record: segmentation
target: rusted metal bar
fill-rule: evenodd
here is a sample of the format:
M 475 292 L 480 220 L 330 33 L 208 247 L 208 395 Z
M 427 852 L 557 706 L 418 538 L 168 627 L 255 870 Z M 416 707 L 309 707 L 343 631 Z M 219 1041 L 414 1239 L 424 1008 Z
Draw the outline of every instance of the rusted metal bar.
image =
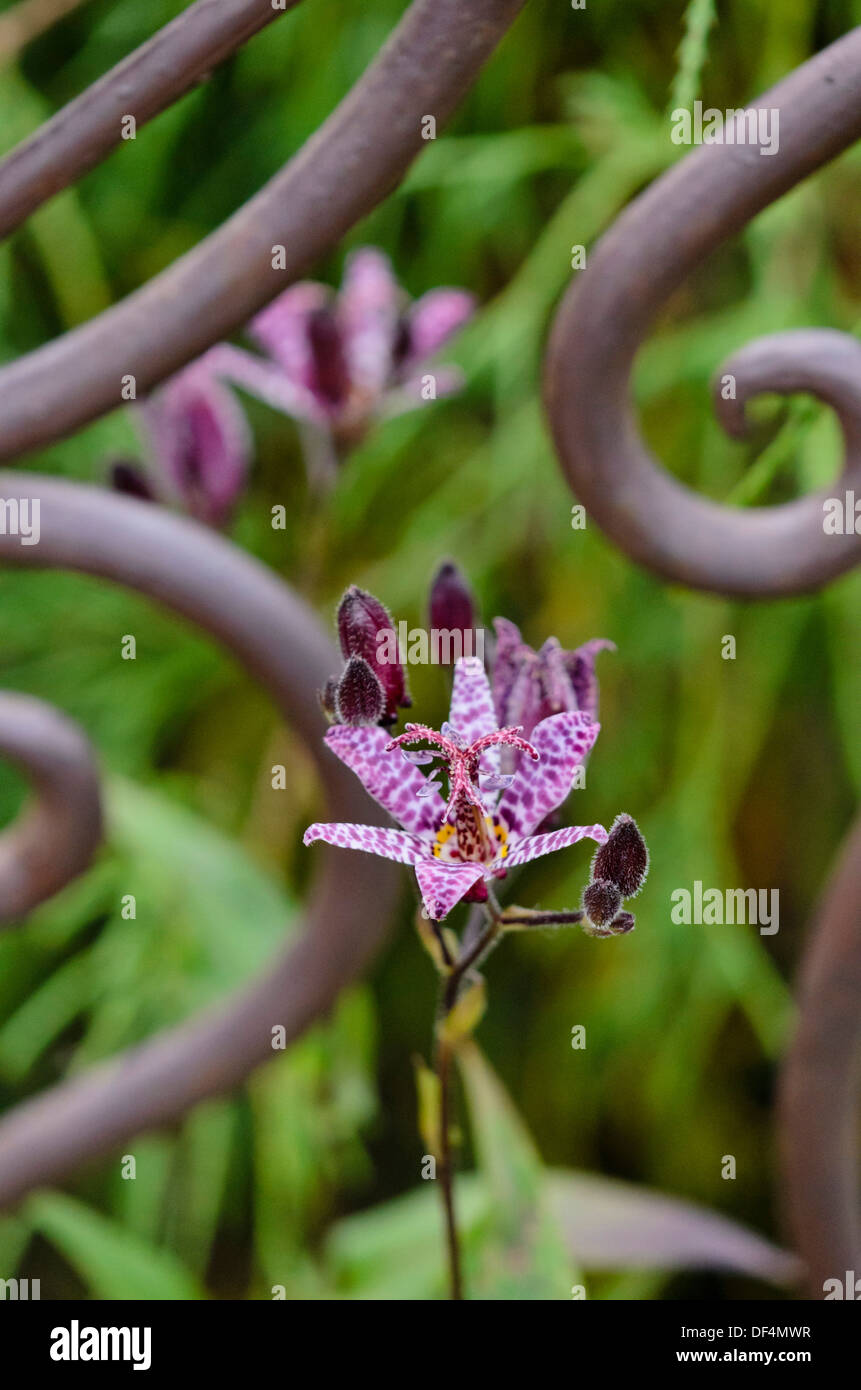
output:
M 323 849 L 321 870 L 313 890 L 301 940 L 283 950 L 262 978 L 208 1014 L 161 1034 L 104 1066 L 65 1082 L 15 1110 L 0 1123 L 0 1204 L 12 1203 L 35 1186 L 57 1180 L 82 1161 L 102 1155 L 138 1131 L 173 1121 L 194 1103 L 238 1084 L 254 1067 L 272 1056 L 272 1027 L 281 1023 L 289 1041 L 329 1008 L 342 987 L 361 972 L 390 923 L 397 877 L 386 861 Z M 152 505 L 94 488 L 33 475 L 8 473 L 3 476 L 3 497 L 40 500 L 40 538 L 37 546 L 22 546 L 16 536 L 0 535 L 0 562 L 31 568 L 67 568 L 122 584 L 167 606 L 219 640 L 269 693 L 316 760 L 330 815 L 339 820 L 380 823 L 381 813 L 355 778 L 323 745 L 324 724 L 315 693 L 341 662 L 310 611 L 271 571 L 215 533 Z M 0 751 L 9 748 L 11 733 L 2 734 L 3 703 L 0 699 Z M 61 843 L 52 847 L 61 858 L 69 852 Z M 26 874 L 27 866 L 16 863 L 14 872 Z
M 779 150 L 766 157 L 747 144 L 706 144 L 660 178 L 626 210 L 592 253 L 587 268 L 569 289 L 556 318 L 546 360 L 545 397 L 556 448 L 572 488 L 589 513 L 627 555 L 669 580 L 729 596 L 774 597 L 814 589 L 861 561 L 861 536 L 825 534 L 821 492 L 779 506 L 742 510 L 720 505 L 695 494 L 667 473 L 653 457 L 639 436 L 630 401 L 630 377 L 635 355 L 656 314 L 682 282 L 722 242 L 735 234 L 759 211 L 861 137 L 861 27 L 824 50 L 752 104 L 779 110 Z M 832 404 L 840 417 L 846 445 L 845 473 L 838 487 L 861 489 L 861 347 L 854 339 L 831 331 L 778 334 L 743 349 L 720 370 L 736 377 L 737 401 L 719 403 L 722 422 L 741 433 L 744 401 L 762 391 L 809 391 Z

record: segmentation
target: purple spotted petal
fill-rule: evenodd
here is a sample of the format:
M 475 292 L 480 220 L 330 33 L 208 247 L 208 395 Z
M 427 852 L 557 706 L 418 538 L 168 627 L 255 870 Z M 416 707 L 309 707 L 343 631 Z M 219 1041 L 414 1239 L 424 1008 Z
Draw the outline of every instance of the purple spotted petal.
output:
M 330 845 L 372 853 L 404 864 L 416 864 L 427 852 L 427 847 L 419 837 L 402 830 L 345 823 L 314 823 L 304 832 L 303 842 L 306 846 L 320 840 Z
M 328 416 L 313 392 L 299 381 L 290 378 L 279 365 L 229 344 L 219 344 L 206 355 L 207 364 L 217 376 L 243 389 L 272 408 L 294 419 L 307 421 L 321 426 L 326 424 Z
M 505 868 L 513 867 L 557 851 L 574 844 L 587 837 L 601 845 L 607 840 L 607 830 L 602 826 L 597 824 L 588 826 L 577 826 L 563 827 L 558 830 L 517 840 L 513 844 L 504 860 L 500 861 Z
M 547 815 L 558 807 L 569 794 L 575 769 L 581 765 L 596 740 L 600 727 L 580 711 L 566 711 L 542 721 L 536 727 L 530 739 L 540 756 L 538 763 L 521 757 L 514 784 L 502 795 L 497 811 L 512 832 L 520 836 L 529 835 Z
M 492 732 L 498 727 L 495 715 L 490 687 L 482 662 L 477 658 L 459 658 L 455 666 L 451 704 L 448 722 L 465 738 L 467 744 L 471 744 L 483 736 Z
M 492 689 L 496 716 L 500 726 L 523 726 L 524 736 L 528 737 L 536 721 L 537 703 L 534 674 L 536 656 L 522 638 L 517 626 L 505 618 L 497 617 L 493 623 L 497 639 L 493 665 Z
M 428 781 L 416 766 L 405 763 L 396 750 L 383 752 L 391 737 L 387 730 L 377 727 L 355 727 L 335 724 L 326 734 L 326 742 L 332 750 L 359 778 L 371 796 L 379 803 L 408 831 L 431 837 L 442 822 L 444 803 L 434 783 Z
M 251 320 L 247 329 L 248 335 L 282 370 L 291 383 L 313 392 L 315 379 L 315 365 L 309 329 L 313 317 L 331 303 L 332 293 L 325 285 L 314 282 L 301 282 L 287 289 Z
M 541 705 L 540 710 L 540 718 L 545 718 L 557 713 L 580 708 L 574 686 L 565 663 L 566 654 L 556 638 L 550 637 L 538 651 L 538 663 Z
M 476 302 L 473 296 L 464 290 L 449 288 L 438 288 L 427 293 L 414 303 L 407 318 L 407 348 L 403 361 L 405 365 L 414 365 L 433 355 L 456 333 L 466 324 L 475 312 Z
M 172 378 L 140 408 L 151 438 L 155 465 L 171 491 L 191 514 L 210 526 L 225 525 L 245 485 L 253 447 L 245 416 L 232 393 L 209 372 L 207 359 L 202 358 Z
M 391 375 L 397 333 L 401 294 L 388 259 L 384 254 L 372 248 L 362 248 L 348 257 L 337 305 L 338 321 L 343 338 L 344 351 L 350 378 L 356 389 L 372 398 L 381 395 Z
M 597 718 L 599 690 L 595 667 L 595 659 L 598 653 L 603 650 L 616 651 L 616 645 L 607 639 L 593 639 L 570 652 L 562 653 L 575 692 L 577 707 L 595 718 Z
M 416 874 L 424 905 L 429 917 L 437 921 L 444 919 L 452 909 L 469 891 L 471 887 L 483 877 L 484 871 L 482 865 L 476 864 L 444 865 L 433 859 L 424 859 L 415 863 Z

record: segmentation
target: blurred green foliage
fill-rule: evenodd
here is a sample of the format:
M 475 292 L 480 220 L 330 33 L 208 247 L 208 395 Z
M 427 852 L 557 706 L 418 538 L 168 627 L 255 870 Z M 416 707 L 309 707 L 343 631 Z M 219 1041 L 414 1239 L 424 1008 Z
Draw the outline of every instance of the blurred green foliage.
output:
M 498 1138 L 499 1110 L 473 1102 L 462 1201 L 471 1276 L 486 1297 L 567 1297 L 576 1275 L 539 1200 L 535 1164 L 599 1171 L 687 1197 L 775 1235 L 772 1081 L 792 1015 L 789 987 L 808 918 L 861 788 L 858 700 L 861 575 L 837 581 L 823 595 L 776 604 L 731 603 L 670 588 L 635 567 L 594 528 L 571 530 L 571 498 L 551 453 L 540 405 L 541 357 L 552 310 L 570 279 L 570 246 L 593 243 L 631 197 L 678 157 L 665 113 L 681 97 L 737 107 L 861 19 L 860 0 L 738 0 L 689 6 L 652 0 L 604 0 L 573 12 L 564 0 L 532 0 L 452 123 L 397 190 L 317 271 L 336 284 L 347 246 L 381 244 L 412 295 L 446 282 L 475 290 L 483 307 L 452 353 L 468 376 L 464 394 L 381 426 L 350 459 L 324 508 L 308 496 L 296 428 L 249 401 L 259 458 L 233 536 L 303 590 L 326 619 L 348 581 L 370 588 L 413 626 L 424 621 L 427 582 L 438 558 L 451 555 L 469 571 L 487 621 L 504 612 L 535 646 L 553 633 L 568 647 L 597 635 L 614 639 L 619 653 L 600 657 L 603 729 L 575 818 L 608 822 L 623 808 L 639 819 L 653 862 L 632 937 L 600 942 L 573 932 L 519 935 L 494 956 L 488 968 L 490 1006 L 478 1038 L 530 1130 Z M 0 941 L 0 1100 L 4 1107 L 190 1013 L 259 969 L 288 932 L 309 871 L 298 836 L 317 808 L 310 783 L 272 809 L 263 771 L 290 745 L 260 694 L 199 634 L 134 597 L 76 575 L 3 573 L 0 577 L 0 685 L 48 697 L 82 722 L 101 751 L 109 781 L 109 843 L 92 872 Z M 116 1160 L 90 1169 L 0 1221 L 0 1273 L 42 1277 L 42 1297 L 272 1297 L 426 1297 L 442 1292 L 438 1216 L 419 1180 L 412 1054 L 428 1050 L 436 982 L 412 930 L 405 881 L 402 917 L 369 981 L 347 993 L 332 1017 L 228 1100 L 201 1106 L 171 1132 L 131 1140 L 137 1180 L 123 1181 Z M 358 77 L 405 6 L 308 0 L 41 212 L 0 249 L 0 356 L 8 360 L 98 312 L 192 247 L 283 164 Z M 752 441 L 740 447 L 723 437 L 711 415 L 707 382 L 725 354 L 759 334 L 802 324 L 854 329 L 861 319 L 857 216 L 861 161 L 855 150 L 767 211 L 674 298 L 638 359 L 635 386 L 646 437 L 669 469 L 700 492 L 748 506 L 780 500 L 836 475 L 841 451 L 832 418 L 811 401 L 763 402 Z M 6 67 L 0 83 L 0 140 L 5 150 L 182 8 L 178 0 L 89 0 Z M 780 888 L 780 932 L 670 924 L 670 893 L 694 882 Z M 132 420 L 121 411 L 32 459 L 33 468 L 101 481 L 111 454 L 140 451 Z M 771 1296 L 774 1290 L 738 1276 L 619 1272 L 589 1281 L 590 1297 Z M 573 907 L 586 876 L 585 850 L 532 865 L 517 883 L 518 901 Z M 412 672 L 414 704 L 431 723 L 445 716 L 446 676 L 435 667 Z M 535 1202 L 527 1272 L 505 1256 L 519 1202 Z M 24 787 L 3 768 L 0 816 L 13 817 Z M 288 503 L 288 532 L 271 530 L 269 508 Z M 137 661 L 119 661 L 120 637 L 137 634 Z M 120 918 L 121 894 L 137 894 L 137 920 Z M 722 634 L 736 636 L 737 660 L 721 660 Z M 722 1155 L 737 1156 L 737 1180 L 721 1179 Z M 570 1048 L 573 1025 L 586 1025 L 587 1050 Z M 504 1171 L 486 1173 L 491 1149 Z

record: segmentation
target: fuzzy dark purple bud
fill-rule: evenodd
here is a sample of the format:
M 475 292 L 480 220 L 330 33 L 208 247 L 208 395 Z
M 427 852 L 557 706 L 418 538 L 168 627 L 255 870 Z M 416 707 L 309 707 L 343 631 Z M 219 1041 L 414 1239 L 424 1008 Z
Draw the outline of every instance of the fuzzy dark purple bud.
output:
M 459 632 L 462 638 L 461 651 L 473 651 L 471 635 L 475 625 L 475 608 L 473 596 L 467 580 L 459 568 L 453 562 L 445 562 L 440 565 L 431 583 L 429 603 L 429 625 L 432 630 L 440 631 Z
M 344 595 L 338 608 L 337 619 L 338 632 L 342 653 L 346 661 L 359 656 L 370 668 L 383 690 L 384 704 L 381 719 L 385 722 L 394 722 L 399 707 L 408 707 L 411 703 L 407 688 L 405 673 L 399 654 L 397 636 L 392 618 L 382 603 L 372 595 L 352 585 Z
M 590 883 L 583 893 L 583 908 L 589 919 L 595 926 L 602 927 L 609 925 L 616 916 L 621 906 L 622 896 L 616 884 L 606 879 L 599 879 Z
M 378 724 L 383 715 L 385 704 L 383 687 L 371 667 L 363 658 L 354 656 L 349 659 L 337 687 L 335 698 L 335 705 L 338 722 L 342 724 L 372 726 Z
M 610 930 L 613 935 L 619 935 L 626 934 L 633 930 L 635 926 L 635 918 L 633 914 L 623 910 L 618 913 L 610 925 Z
M 634 820 L 629 815 L 623 814 L 616 818 L 607 841 L 596 853 L 592 862 L 592 880 L 609 880 L 617 886 L 624 900 L 638 894 L 646 879 L 649 863 L 648 851 L 644 840 Z

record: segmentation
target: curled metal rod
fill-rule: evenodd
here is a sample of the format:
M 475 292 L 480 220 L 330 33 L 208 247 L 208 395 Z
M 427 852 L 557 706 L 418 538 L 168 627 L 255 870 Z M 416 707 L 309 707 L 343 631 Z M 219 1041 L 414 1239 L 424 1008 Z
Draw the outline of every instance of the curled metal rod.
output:
M 133 114 L 138 128 L 171 105 L 258 31 L 282 14 L 285 8 L 274 8 L 271 0 L 198 0 L 57 114 L 0 161 L 0 238 L 6 237 L 38 207 L 101 162 L 121 142 L 122 117 Z M 286 8 L 293 8 L 300 0 L 286 0 Z
M 302 939 L 284 950 L 263 977 L 214 1010 L 164 1033 L 79 1078 L 67 1081 L 16 1109 L 0 1123 L 0 1204 L 11 1204 L 35 1186 L 57 1180 L 82 1161 L 102 1155 L 141 1130 L 173 1121 L 199 1100 L 230 1088 L 272 1054 L 272 1026 L 283 1024 L 289 1041 L 329 1008 L 342 987 L 359 973 L 382 937 L 390 917 L 396 878 L 391 866 L 365 855 L 339 855 L 324 849 Z M 346 821 L 379 821 L 380 813 L 355 778 L 324 746 L 316 692 L 339 662 L 311 612 L 275 575 L 224 539 L 190 521 L 141 502 L 93 488 L 32 475 L 8 473 L 3 476 L 3 496 L 40 500 L 41 536 L 37 546 L 22 546 L 15 536 L 0 535 L 0 561 L 33 568 L 68 568 L 123 584 L 185 616 L 223 643 L 269 692 L 316 759 L 331 816 Z
M 303 272 L 395 187 L 423 145 L 422 118 L 431 114 L 439 124 L 448 117 L 526 0 L 415 0 L 379 56 L 331 116 L 280 173 L 212 235 L 145 286 L 89 323 L 0 370 L 0 458 L 8 459 L 58 438 L 121 403 L 122 377 L 132 375 L 141 394 L 240 325 Z M 273 269 L 274 246 L 285 247 L 285 269 Z
M 87 867 L 100 842 L 102 823 L 98 769 L 91 746 L 76 724 L 41 701 L 28 696 L 0 693 L 0 756 L 18 766 L 34 786 L 35 798 L 14 824 L 0 834 L 0 925 L 15 921 L 52 896 Z
M 823 1298 L 827 1279 L 837 1279 L 843 1287 L 848 1270 L 861 1276 L 861 1206 L 859 1202 L 859 1151 L 856 1102 L 861 1068 L 861 817 L 851 829 L 814 924 L 800 974 L 798 1020 L 795 1035 L 783 1065 L 779 1095 L 778 1128 L 786 1197 L 786 1217 L 796 1247 L 806 1263 L 811 1296 Z
M 824 533 L 822 491 L 782 505 L 744 511 L 717 504 L 690 491 L 663 470 L 639 438 L 630 402 L 630 374 L 637 349 L 662 305 L 697 265 L 758 212 L 861 136 L 861 27 L 814 57 L 753 104 L 779 110 L 779 150 L 765 157 L 751 144 L 715 144 L 702 147 L 659 179 L 627 209 L 591 255 L 588 267 L 568 291 L 555 321 L 546 362 L 546 403 L 557 451 L 572 488 L 594 518 L 628 555 L 668 579 L 726 595 L 771 597 L 813 590 L 861 560 L 861 537 Z M 736 376 L 737 403 L 719 401 L 721 419 L 739 433 L 743 428 L 743 401 L 762 391 L 807 391 L 829 401 L 838 412 L 846 439 L 845 471 L 840 485 L 861 490 L 861 349 L 856 341 L 839 333 L 811 332 L 775 335 L 744 348 L 720 372 Z

